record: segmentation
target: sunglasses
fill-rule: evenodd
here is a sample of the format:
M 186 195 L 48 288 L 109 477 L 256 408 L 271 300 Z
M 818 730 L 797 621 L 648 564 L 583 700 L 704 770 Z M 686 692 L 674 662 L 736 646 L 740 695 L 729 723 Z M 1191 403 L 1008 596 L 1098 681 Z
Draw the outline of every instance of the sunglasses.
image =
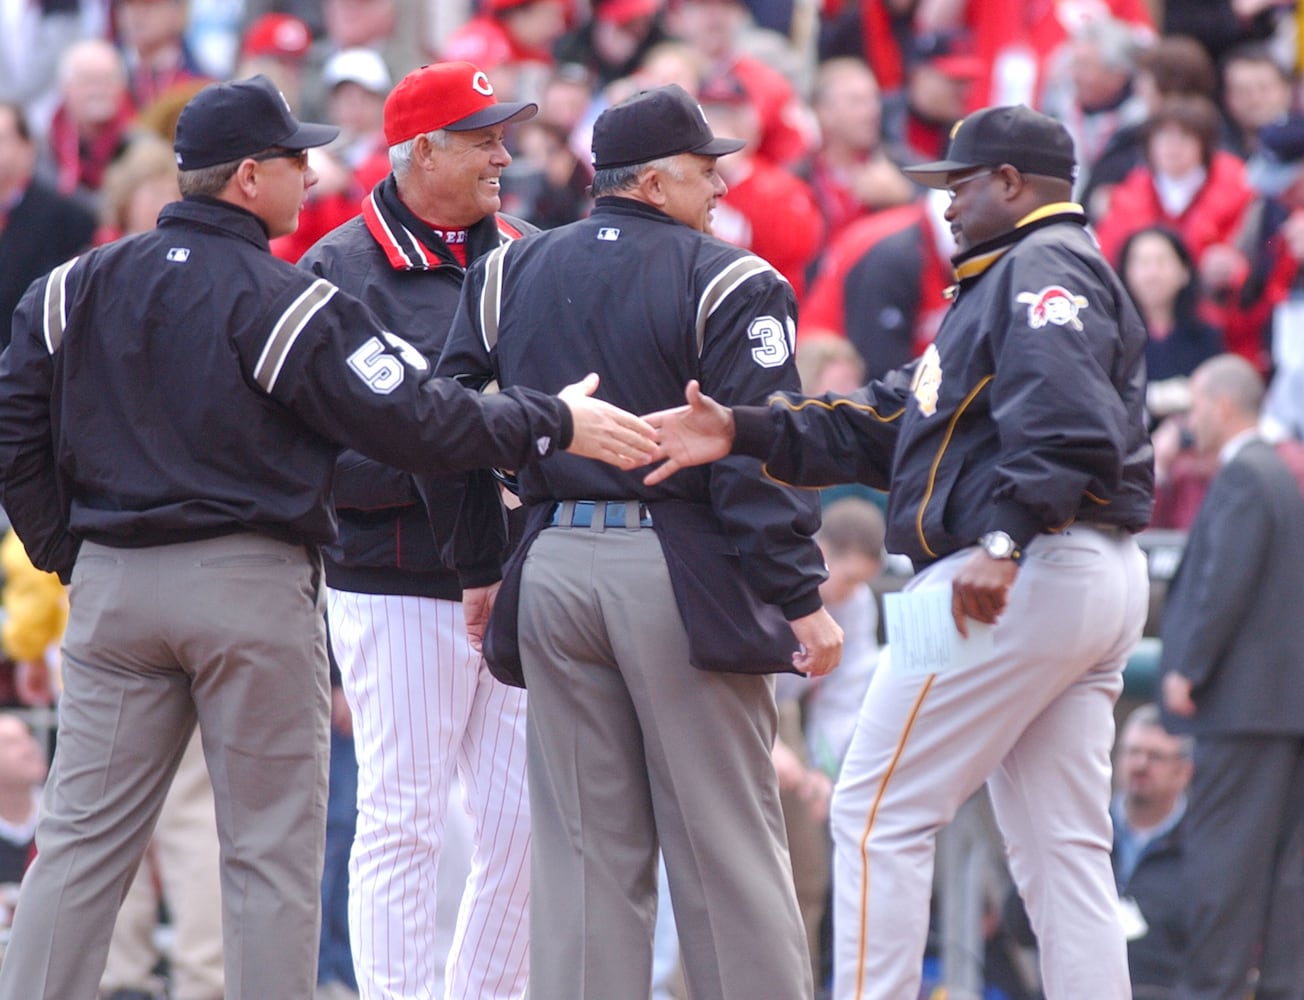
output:
M 306 170 L 308 165 L 308 153 L 306 149 L 298 150 L 281 149 L 260 153 L 247 157 L 257 162 L 262 162 L 275 159 L 288 159 L 293 160 L 301 171 Z

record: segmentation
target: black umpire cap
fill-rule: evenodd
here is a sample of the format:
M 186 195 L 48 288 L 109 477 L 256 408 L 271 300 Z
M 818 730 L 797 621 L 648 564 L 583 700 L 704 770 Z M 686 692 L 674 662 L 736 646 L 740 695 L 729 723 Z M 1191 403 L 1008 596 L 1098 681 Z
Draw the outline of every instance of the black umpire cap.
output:
M 632 166 L 683 153 L 718 156 L 738 151 L 746 144 L 743 140 L 715 137 L 701 108 L 685 90 L 675 83 L 643 91 L 605 110 L 598 118 L 593 128 L 592 149 L 594 167 L 598 170 Z
M 335 126 L 299 122 L 294 116 L 285 97 L 266 76 L 260 74 L 247 79 L 210 85 L 201 90 L 184 107 L 177 122 L 174 149 L 179 170 L 188 171 L 235 161 L 273 147 L 298 150 L 325 145 L 336 138 L 340 130 Z
M 1056 119 L 1022 105 L 985 108 L 962 119 L 953 127 L 945 159 L 904 168 L 906 173 L 919 183 L 932 188 L 946 188 L 948 175 L 978 167 L 998 167 L 1007 163 L 1023 173 L 1052 177 L 1071 182 L 1075 179 L 1076 167 L 1073 142 L 1066 128 Z

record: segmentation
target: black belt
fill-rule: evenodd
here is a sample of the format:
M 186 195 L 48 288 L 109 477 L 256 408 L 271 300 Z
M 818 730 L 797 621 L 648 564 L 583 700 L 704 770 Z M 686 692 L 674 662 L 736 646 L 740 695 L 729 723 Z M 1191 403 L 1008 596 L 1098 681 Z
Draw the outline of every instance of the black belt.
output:
M 549 522 L 549 526 L 560 527 L 617 528 L 637 529 L 652 527 L 652 517 L 645 504 L 635 501 L 597 500 L 564 500 L 556 505 Z

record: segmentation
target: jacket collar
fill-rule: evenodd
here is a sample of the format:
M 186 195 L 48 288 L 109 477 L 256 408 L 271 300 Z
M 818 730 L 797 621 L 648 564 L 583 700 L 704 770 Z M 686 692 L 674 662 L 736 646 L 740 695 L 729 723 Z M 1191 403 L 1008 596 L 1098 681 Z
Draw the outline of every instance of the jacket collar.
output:
M 684 225 L 655 207 L 637 199 L 616 195 L 604 195 L 595 200 L 592 215 L 604 214 L 635 215 L 674 225 Z
M 158 219 L 160 227 L 169 224 L 187 224 L 215 230 L 246 241 L 265 251 L 269 251 L 269 236 L 265 223 L 253 213 L 224 200 L 200 196 L 187 196 L 182 200 L 168 204 L 162 210 Z
M 452 267 L 460 272 L 462 268 L 444 242 L 431 227 L 413 213 L 399 198 L 395 176 L 391 173 L 375 187 L 362 203 L 362 216 L 367 229 L 384 252 L 392 268 L 402 271 L 426 271 L 444 267 Z M 516 238 L 521 233 L 491 214 L 468 228 L 467 260 L 474 260 L 507 239 Z
M 1070 202 L 1059 202 L 1045 205 L 1028 214 L 1018 221 L 1013 229 L 976 245 L 952 259 L 955 280 L 962 285 L 979 277 L 1017 243 L 1033 232 L 1046 226 L 1063 222 L 1071 222 L 1085 227 L 1087 223 L 1085 212 L 1081 206 Z

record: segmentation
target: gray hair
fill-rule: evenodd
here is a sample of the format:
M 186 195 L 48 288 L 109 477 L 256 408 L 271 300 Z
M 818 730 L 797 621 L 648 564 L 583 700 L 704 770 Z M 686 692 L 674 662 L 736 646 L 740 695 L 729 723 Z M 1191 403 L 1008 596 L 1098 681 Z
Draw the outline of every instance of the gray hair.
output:
M 392 172 L 397 176 L 405 175 L 410 168 L 417 140 L 422 136 L 418 135 L 408 140 L 389 147 L 388 156 Z M 452 136 L 447 129 L 439 129 L 424 134 L 431 144 L 441 150 L 448 149 L 452 142 Z
M 600 169 L 595 172 L 591 186 L 591 193 L 594 198 L 604 195 L 621 192 L 637 185 L 642 175 L 647 171 L 653 169 L 664 171 L 676 180 L 684 180 L 682 166 L 673 156 L 658 159 L 635 165 Z
M 1169 734 L 1164 726 L 1158 705 L 1152 702 L 1142 703 L 1126 717 L 1122 728 L 1126 729 L 1134 726 L 1140 728 L 1155 728 L 1163 730 L 1166 734 L 1177 739 L 1182 757 L 1189 759 L 1193 756 L 1194 748 L 1194 737 L 1188 734 Z
M 1141 51 L 1142 43 L 1135 29 L 1125 22 L 1111 17 L 1088 20 L 1074 36 L 1074 40 L 1094 44 L 1097 48 L 1102 62 L 1109 68 L 1130 73 L 1136 68 L 1137 55 Z
M 216 197 L 220 195 L 236 172 L 242 161 L 249 157 L 243 157 L 239 159 L 192 170 L 180 171 L 177 178 L 179 191 L 184 196 L 199 196 Z

